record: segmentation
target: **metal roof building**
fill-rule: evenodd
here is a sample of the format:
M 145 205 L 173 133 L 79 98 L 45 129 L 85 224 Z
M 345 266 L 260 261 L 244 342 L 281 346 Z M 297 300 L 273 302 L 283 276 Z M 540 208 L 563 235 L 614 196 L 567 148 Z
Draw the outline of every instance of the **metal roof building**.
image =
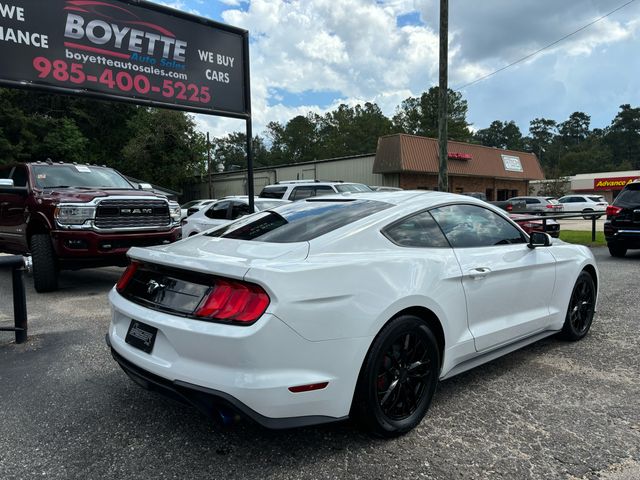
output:
M 527 195 L 530 181 L 545 179 L 539 162 L 535 154 L 510 150 L 505 150 L 457 141 L 448 141 L 448 158 L 449 190 L 456 193 L 475 192 L 484 192 L 489 200 L 503 200 L 515 195 Z M 416 188 L 437 189 L 439 164 L 438 139 L 402 134 L 380 137 L 372 172 L 386 175 L 393 174 L 398 176 L 398 186 L 405 189 Z
M 322 180 L 338 180 L 383 186 L 400 187 L 406 189 L 421 189 L 436 190 L 438 183 L 438 143 L 436 139 L 403 134 L 379 137 L 376 153 L 254 169 L 254 187 L 257 195 L 265 185 L 287 180 L 317 179 Z M 489 200 L 504 200 L 512 196 L 528 194 L 529 181 L 545 179 L 537 158 L 535 154 L 487 147 L 461 142 L 450 141 L 448 148 L 449 190 L 456 193 L 483 192 Z M 247 194 L 246 170 L 212 174 L 214 195 L 217 199 L 227 195 Z M 206 177 L 185 186 L 183 200 L 208 197 L 208 183 Z

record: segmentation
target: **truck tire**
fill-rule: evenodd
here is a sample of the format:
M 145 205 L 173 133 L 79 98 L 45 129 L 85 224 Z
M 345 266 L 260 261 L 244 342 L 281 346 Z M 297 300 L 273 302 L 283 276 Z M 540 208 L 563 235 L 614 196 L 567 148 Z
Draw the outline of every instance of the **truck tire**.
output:
M 48 234 L 34 234 L 31 238 L 31 250 L 33 262 L 33 267 L 34 287 L 37 292 L 42 293 L 57 290 L 58 286 L 58 272 L 57 263 L 51 240 Z

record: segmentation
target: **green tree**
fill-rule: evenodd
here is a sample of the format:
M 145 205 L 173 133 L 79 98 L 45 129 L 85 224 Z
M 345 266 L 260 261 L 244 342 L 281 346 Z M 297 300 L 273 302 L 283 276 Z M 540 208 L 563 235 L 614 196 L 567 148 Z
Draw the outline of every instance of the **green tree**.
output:
M 86 151 L 88 142 L 76 124 L 72 119 L 68 118 L 53 119 L 49 118 L 43 118 L 38 121 L 41 127 L 36 129 L 44 134 L 32 152 L 31 160 L 43 160 L 49 158 L 60 161 L 75 162 L 86 162 L 87 155 Z
M 119 170 L 125 174 L 173 189 L 179 190 L 185 179 L 201 169 L 204 153 L 201 149 L 202 143 L 195 131 L 195 124 L 191 117 L 182 112 L 170 110 L 161 110 L 146 108 L 138 108 L 136 115 L 130 119 L 127 126 L 131 133 L 130 138 L 122 150 L 122 158 L 115 162 Z
M 496 120 L 492 122 L 488 128 L 484 129 L 478 130 L 474 136 L 474 140 L 483 145 L 488 146 L 505 149 L 516 150 L 520 150 L 524 147 L 524 142 L 522 134 L 519 128 L 514 121 L 504 122 Z
M 419 97 L 410 97 L 404 100 L 396 110 L 393 120 L 394 131 L 436 138 L 438 137 L 438 97 L 439 87 L 433 86 Z M 468 109 L 467 101 L 462 98 L 462 93 L 448 89 L 448 136 L 450 140 L 467 141 L 471 139 L 472 135 L 466 118 Z
M 620 109 L 604 136 L 604 141 L 611 150 L 615 163 L 622 170 L 622 165 L 630 166 L 635 169 L 640 169 L 640 108 L 633 108 L 628 104 L 620 105 Z
M 335 110 L 326 114 L 320 122 L 319 141 L 321 155 L 326 158 L 371 153 L 376 151 L 378 137 L 392 133 L 392 123 L 382 112 L 377 104 L 367 102 L 363 106 L 359 104 L 353 107 L 342 104 Z
M 247 168 L 246 133 L 234 132 L 224 137 L 212 139 L 212 160 L 214 164 L 221 165 L 225 171 Z M 254 165 L 255 168 L 269 166 L 269 161 L 268 150 L 262 137 L 258 136 L 253 136 L 252 146 Z
M 310 112 L 305 116 L 297 116 L 287 122 L 284 126 L 278 122 L 270 122 L 267 126 L 267 136 L 271 143 L 271 164 L 281 164 L 310 161 L 320 158 L 320 129 L 321 117 L 316 114 Z
M 590 133 L 590 116 L 582 112 L 575 112 L 570 115 L 568 120 L 559 124 L 558 128 L 559 134 L 565 145 L 570 146 L 577 145 L 586 140 Z
M 557 154 L 554 158 L 551 146 L 557 134 L 557 123 L 554 119 L 536 118 L 530 121 L 529 130 L 529 136 L 524 139 L 525 146 L 524 148 L 531 151 L 537 155 L 542 167 L 545 172 L 549 171 L 553 165 L 553 159 L 557 158 Z

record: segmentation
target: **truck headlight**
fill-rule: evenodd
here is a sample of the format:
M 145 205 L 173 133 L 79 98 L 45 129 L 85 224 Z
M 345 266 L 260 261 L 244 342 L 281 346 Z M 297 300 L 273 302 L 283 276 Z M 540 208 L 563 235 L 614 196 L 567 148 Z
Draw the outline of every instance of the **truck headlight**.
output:
M 173 202 L 169 202 L 169 209 L 171 218 L 174 223 L 176 223 L 180 221 L 181 215 L 181 209 L 180 205 L 176 202 L 171 201 Z
M 82 225 L 88 220 L 92 220 L 95 216 L 95 207 L 91 206 L 66 205 L 62 204 L 55 208 L 54 216 L 57 222 L 62 225 Z

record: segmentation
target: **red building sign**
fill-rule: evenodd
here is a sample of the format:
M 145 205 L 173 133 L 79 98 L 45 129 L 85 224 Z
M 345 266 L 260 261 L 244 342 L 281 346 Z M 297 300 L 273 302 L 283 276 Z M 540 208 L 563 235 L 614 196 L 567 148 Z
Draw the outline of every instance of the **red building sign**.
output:
M 617 190 L 621 190 L 626 185 L 636 179 L 640 178 L 636 176 L 629 177 L 621 177 L 599 178 L 594 178 L 594 190 L 598 191 Z

